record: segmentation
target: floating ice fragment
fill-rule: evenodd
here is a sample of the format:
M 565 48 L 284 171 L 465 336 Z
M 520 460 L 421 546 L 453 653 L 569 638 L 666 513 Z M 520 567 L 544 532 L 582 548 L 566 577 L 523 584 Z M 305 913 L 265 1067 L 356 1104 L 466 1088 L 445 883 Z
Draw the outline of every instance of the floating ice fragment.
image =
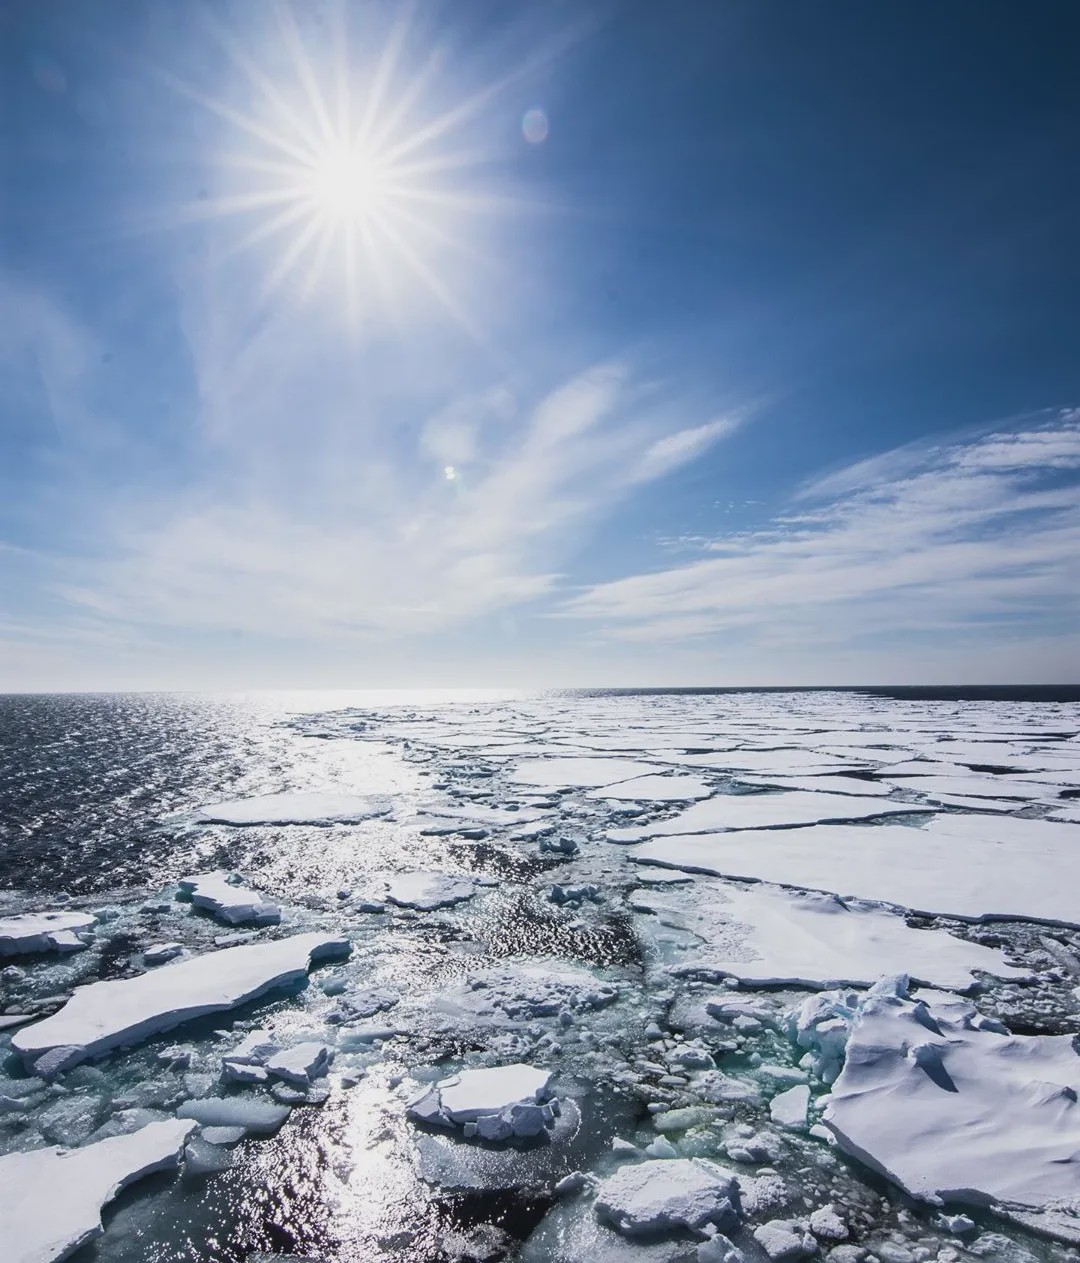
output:
M 505 1066 L 464 1070 L 427 1088 L 408 1105 L 409 1115 L 421 1121 L 445 1127 L 460 1127 L 466 1137 L 478 1136 L 482 1139 L 494 1141 L 537 1136 L 553 1125 L 558 1113 L 558 1102 L 550 1099 L 550 1072 L 520 1063 Z
M 753 1235 L 756 1241 L 774 1263 L 785 1263 L 815 1254 L 818 1250 L 814 1237 L 800 1229 L 795 1222 L 783 1220 L 772 1220 L 755 1229 Z
M 11 1042 L 29 1068 L 48 1061 L 54 1072 L 120 1047 L 129 1046 L 194 1018 L 225 1011 L 256 998 L 277 987 L 304 979 L 312 962 L 349 953 L 349 941 L 323 933 L 307 933 L 259 944 L 216 951 L 138 977 L 92 983 L 76 989 L 71 999 L 53 1016 L 17 1031 Z
M 196 815 L 201 821 L 243 826 L 304 824 L 313 825 L 358 822 L 388 813 L 392 807 L 387 800 L 339 793 L 318 793 L 290 792 L 228 801 L 199 809 Z
M 806 1084 L 799 1084 L 788 1089 L 775 1096 L 770 1104 L 770 1115 L 773 1121 L 782 1127 L 794 1130 L 805 1130 L 810 1098 L 810 1089 Z
M 298 1087 L 308 1087 L 314 1080 L 325 1076 L 333 1059 L 333 1052 L 327 1045 L 310 1040 L 275 1054 L 266 1063 L 266 1070 L 272 1076 Z
M 277 1131 L 290 1115 L 290 1109 L 286 1106 L 244 1096 L 227 1097 L 209 1097 L 185 1101 L 176 1110 L 178 1118 L 192 1120 L 205 1127 L 241 1127 L 246 1133 L 267 1134 Z
M 277 905 L 264 900 L 261 894 L 243 885 L 223 871 L 215 871 L 179 880 L 178 884 L 181 892 L 197 907 L 208 910 L 217 918 L 229 924 L 275 924 L 281 920 L 281 910 Z
M 93 914 L 73 912 L 43 912 L 18 915 L 0 919 L 0 957 L 4 956 L 52 951 L 65 952 L 82 950 L 87 945 L 76 935 L 92 930 L 98 922 Z
M 476 891 L 476 882 L 471 878 L 432 872 L 415 872 L 396 875 L 387 882 L 387 900 L 398 906 L 423 911 L 429 911 L 458 904 L 472 898 Z
M 156 944 L 146 948 L 142 954 L 144 963 L 149 966 L 155 966 L 163 964 L 182 954 L 183 946 L 179 943 Z
M 100 1210 L 127 1186 L 149 1174 L 177 1166 L 185 1142 L 194 1124 L 168 1120 L 155 1122 L 129 1134 L 108 1138 L 78 1149 L 47 1148 L 15 1153 L 0 1158 L 0 1235 L 5 1263 L 46 1263 L 67 1257 L 83 1244 L 102 1233 Z
M 739 1220 L 739 1180 L 733 1173 L 707 1159 L 648 1160 L 642 1163 L 624 1166 L 599 1184 L 594 1205 L 595 1213 L 624 1235 L 634 1237 L 653 1235 L 684 1229 L 699 1230 L 710 1223 L 722 1231 L 736 1227 Z

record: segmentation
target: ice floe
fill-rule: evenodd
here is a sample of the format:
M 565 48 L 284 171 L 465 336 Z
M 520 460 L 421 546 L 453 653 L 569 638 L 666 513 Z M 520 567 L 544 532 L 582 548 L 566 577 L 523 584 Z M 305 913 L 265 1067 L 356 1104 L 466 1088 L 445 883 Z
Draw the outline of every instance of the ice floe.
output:
M 304 977 L 313 962 L 349 953 L 349 941 L 330 934 L 304 933 L 270 942 L 215 951 L 131 978 L 96 982 L 76 989 L 70 1000 L 54 1015 L 15 1032 L 11 1041 L 29 1069 L 53 1053 L 51 1068 L 54 1072 L 121 1047 L 130 1046 L 191 1019 L 226 1011 Z
M 884 902 L 922 912 L 977 920 L 991 917 L 1039 920 L 1066 925 L 1080 925 L 1080 910 L 1075 893 L 1080 881 L 1080 828 L 1076 824 L 1023 818 L 948 813 L 937 816 L 922 827 L 883 825 L 870 827 L 827 825 L 787 830 L 765 830 L 663 838 L 647 842 L 630 853 L 633 861 L 744 879 L 766 881 Z
M 276 924 L 281 918 L 281 909 L 274 903 L 264 900 L 261 894 L 245 886 L 237 876 L 221 871 L 215 871 L 182 879 L 177 883 L 182 895 L 190 899 L 193 905 L 211 912 L 217 918 L 231 925 L 253 924 L 258 925 Z
M 738 1225 L 740 1215 L 739 1180 L 732 1172 L 706 1159 L 650 1160 L 639 1164 L 625 1165 L 604 1180 L 596 1190 L 595 1213 L 626 1237 L 645 1237 L 683 1229 L 700 1230 L 711 1224 L 715 1230 L 729 1230 Z
M 873 904 L 844 901 L 832 894 L 792 891 L 765 884 L 743 887 L 698 879 L 691 891 L 640 890 L 630 895 L 630 906 L 655 915 L 662 924 L 687 931 L 703 941 L 700 951 L 686 952 L 674 972 L 704 978 L 730 976 L 748 984 L 824 987 L 843 985 L 869 986 L 884 973 L 905 972 L 928 985 L 965 991 L 975 983 L 974 969 L 1000 977 L 1028 978 L 1031 971 L 1008 965 L 1000 950 L 962 939 L 942 929 L 913 929 L 900 915 Z
M 698 802 L 673 817 L 643 825 L 608 830 L 609 840 L 621 842 L 634 842 L 660 836 L 701 834 L 717 830 L 739 830 L 779 828 L 833 821 L 848 821 L 894 814 L 908 814 L 927 809 L 920 804 L 879 798 L 797 791 L 770 793 L 720 794 L 704 802 Z
M 944 1005 L 905 998 L 903 985 L 891 992 L 881 987 L 859 1001 L 848 1019 L 843 1069 L 834 1084 L 822 1119 L 843 1148 L 917 1196 L 936 1203 L 990 1204 L 1066 1217 L 1080 1215 L 1080 1106 L 1077 1101 L 1080 1059 L 1071 1036 L 1018 1036 L 982 1023 L 973 1005 L 960 1002 Z
M 101 1209 L 129 1185 L 152 1173 L 178 1166 L 185 1143 L 195 1124 L 191 1122 L 167 1120 L 155 1122 L 129 1134 L 111 1137 L 75 1150 L 53 1147 L 0 1156 L 0 1250 L 6 1263 L 47 1263 L 65 1258 L 102 1232 Z
M 71 911 L 50 911 L 0 918 L 0 956 L 53 952 L 79 951 L 87 945 L 77 936 L 90 931 L 99 923 L 93 914 Z
M 586 797 L 622 801 L 655 802 L 676 802 L 707 798 L 713 792 L 709 785 L 699 777 L 691 776 L 654 774 L 633 778 L 629 780 L 588 791 Z
M 408 1104 L 408 1115 L 419 1121 L 445 1127 L 458 1127 L 466 1137 L 492 1141 L 536 1137 L 552 1126 L 559 1113 L 558 1104 L 550 1092 L 551 1072 L 520 1063 L 501 1066 L 464 1070 L 430 1086 Z
M 474 880 L 468 877 L 431 872 L 400 873 L 386 881 L 386 899 L 397 906 L 423 911 L 429 911 L 462 903 L 473 897 L 477 888 Z
M 580 757 L 576 758 L 556 758 L 527 760 L 520 763 L 509 773 L 509 779 L 515 783 L 554 788 L 591 788 L 611 785 L 657 771 L 655 764 L 618 758 Z
M 384 799 L 333 792 L 288 792 L 227 801 L 200 808 L 195 815 L 203 822 L 244 826 L 267 825 L 313 825 L 358 822 L 389 813 L 391 805 Z

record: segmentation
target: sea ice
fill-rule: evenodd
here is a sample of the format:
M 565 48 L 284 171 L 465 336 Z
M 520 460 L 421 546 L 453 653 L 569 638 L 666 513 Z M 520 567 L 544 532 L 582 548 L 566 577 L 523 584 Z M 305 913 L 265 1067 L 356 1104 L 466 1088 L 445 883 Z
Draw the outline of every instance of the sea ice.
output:
M 325 1044 L 315 1041 L 308 1041 L 274 1054 L 265 1063 L 266 1071 L 272 1076 L 297 1087 L 308 1087 L 315 1080 L 326 1075 L 334 1056 L 333 1051 Z
M 983 1026 L 973 1006 L 960 1004 L 945 1006 L 904 998 L 902 985 L 892 992 L 880 987 L 859 1002 L 850 1020 L 843 1070 L 833 1084 L 823 1120 L 843 1148 L 918 1197 L 937 1202 L 1007 1205 L 1010 1209 L 1080 1213 L 1080 1113 L 1076 1085 L 1080 1083 L 1080 1063 L 1072 1036 L 1016 1036 Z
M 214 916 L 228 924 L 275 924 L 281 920 L 281 910 L 277 905 L 264 900 L 261 894 L 243 885 L 238 879 L 223 871 L 215 871 L 181 879 L 178 883 L 181 893 L 190 899 L 194 906 L 210 911 Z
M 630 858 L 638 862 L 743 879 L 766 881 L 876 900 L 919 911 L 974 920 L 990 917 L 1025 919 L 1080 926 L 1080 910 L 1074 893 L 1080 883 L 1080 828 L 1077 824 L 1024 818 L 946 813 L 936 816 L 924 826 L 821 826 L 789 830 L 765 830 L 657 839 L 634 849 Z
M 409 1103 L 408 1113 L 418 1120 L 446 1127 L 460 1127 L 466 1136 L 495 1141 L 539 1135 L 553 1124 L 558 1112 L 558 1102 L 550 1100 L 550 1072 L 521 1063 L 495 1067 L 464 1070 L 427 1088 Z
M 201 808 L 195 814 L 203 822 L 245 826 L 264 825 L 313 825 L 358 822 L 388 813 L 391 805 L 382 799 L 332 792 L 288 792 L 229 801 Z
M 904 972 L 926 984 L 963 991 L 975 984 L 974 968 L 999 977 L 1030 978 L 1030 971 L 1008 965 L 999 949 L 964 940 L 941 929 L 913 929 L 901 915 L 880 907 L 815 892 L 798 892 L 762 884 L 745 887 L 699 879 L 689 891 L 639 890 L 628 897 L 632 907 L 655 914 L 663 925 L 688 931 L 704 942 L 700 953 L 688 952 L 672 972 L 706 978 L 733 977 L 750 984 L 825 987 L 844 985 L 869 986 L 883 974 Z
M 472 898 L 476 891 L 476 884 L 471 878 L 432 872 L 401 873 L 388 879 L 386 886 L 386 899 L 397 906 L 423 911 L 429 911 L 458 904 Z
M 206 1097 L 185 1101 L 177 1109 L 177 1118 L 192 1120 L 207 1128 L 243 1128 L 245 1133 L 268 1134 L 277 1130 L 286 1120 L 291 1112 L 288 1106 L 244 1096 L 227 1097 Z
M 111 1137 L 75 1150 L 52 1147 L 14 1153 L 0 1158 L 0 1245 L 5 1263 L 47 1263 L 69 1257 L 81 1245 L 102 1233 L 100 1210 L 124 1188 L 151 1173 L 176 1167 L 194 1123 L 165 1119 L 128 1134 Z
M 713 792 L 710 786 L 699 777 L 664 774 L 652 774 L 638 777 L 615 784 L 588 791 L 585 797 L 606 800 L 651 802 L 675 802 L 706 798 Z
M 24 914 L 0 919 L 0 956 L 37 953 L 37 952 L 81 950 L 87 945 L 75 936 L 93 930 L 98 920 L 90 913 L 52 911 L 48 912 Z
M 591 788 L 611 785 L 657 771 L 655 764 L 617 758 L 591 757 L 537 759 L 521 761 L 509 774 L 509 779 L 515 783 L 554 788 Z
M 275 988 L 304 978 L 312 962 L 349 953 L 349 941 L 323 933 L 306 933 L 264 943 L 215 951 L 132 978 L 96 982 L 76 989 L 71 999 L 56 1014 L 16 1032 L 11 1041 L 29 1069 L 53 1051 L 67 1049 L 57 1069 L 66 1068 L 119 1047 L 129 1046 L 192 1019 L 228 1010 L 258 997 Z
M 624 1166 L 600 1183 L 594 1205 L 595 1213 L 626 1236 L 639 1237 L 685 1229 L 698 1230 L 709 1224 L 722 1231 L 735 1227 L 739 1219 L 739 1180 L 733 1173 L 705 1158 L 652 1160 Z
M 855 820 L 893 814 L 906 814 L 927 809 L 922 805 L 870 797 L 802 791 L 772 793 L 720 794 L 706 801 L 693 804 L 673 817 L 639 826 L 609 830 L 608 836 L 611 841 L 634 842 L 660 836 L 702 834 L 717 830 L 770 829 L 832 821 Z

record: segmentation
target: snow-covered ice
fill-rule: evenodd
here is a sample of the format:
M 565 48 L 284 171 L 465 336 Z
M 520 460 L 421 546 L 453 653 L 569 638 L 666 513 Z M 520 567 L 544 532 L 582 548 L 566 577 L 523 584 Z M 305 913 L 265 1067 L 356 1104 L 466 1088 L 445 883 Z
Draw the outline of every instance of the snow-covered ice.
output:
M 335 792 L 287 792 L 228 801 L 203 807 L 196 812 L 197 818 L 205 822 L 244 826 L 267 825 L 311 825 L 358 822 L 389 813 L 390 804 L 382 799 Z
M 662 924 L 689 931 L 703 941 L 700 951 L 685 953 L 673 971 L 701 977 L 728 975 L 747 983 L 825 987 L 844 985 L 869 986 L 882 974 L 904 972 L 926 984 L 965 991 L 975 983 L 974 969 L 1000 977 L 1028 978 L 1031 971 L 1009 965 L 1000 950 L 959 938 L 942 929 L 912 929 L 901 915 L 872 904 L 844 901 L 832 894 L 794 891 L 763 884 L 746 887 L 698 878 L 691 890 L 639 890 L 630 896 L 631 907 L 654 914 Z
M 231 925 L 253 924 L 258 925 L 274 924 L 281 920 L 281 910 L 277 905 L 264 899 L 260 893 L 251 889 L 224 871 L 216 871 L 181 879 L 178 883 L 181 893 L 190 899 L 194 906 L 210 911 L 215 917 Z
M 732 1172 L 708 1160 L 696 1159 L 653 1160 L 623 1166 L 598 1185 L 594 1206 L 596 1214 L 627 1237 L 645 1237 L 684 1229 L 699 1230 L 710 1224 L 721 1231 L 735 1227 L 739 1220 L 739 1180 Z
M 1022 818 L 949 813 L 938 815 L 921 827 L 882 825 L 870 827 L 827 825 L 792 830 L 764 830 L 656 839 L 634 849 L 629 857 L 634 861 L 737 878 L 766 881 L 885 902 L 918 911 L 975 920 L 991 917 L 1028 919 L 1080 926 L 1080 906 L 1075 893 L 1080 883 L 1080 826 L 1072 823 Z
M 386 884 L 386 898 L 391 904 L 422 911 L 429 911 L 458 904 L 472 898 L 476 891 L 476 884 L 471 878 L 434 872 L 414 872 L 399 874 L 389 878 Z
M 961 1002 L 943 1006 L 905 998 L 881 989 L 860 1001 L 849 1023 L 844 1066 L 832 1089 L 823 1119 L 842 1147 L 915 1195 L 933 1202 L 1006 1205 L 1030 1210 L 1080 1214 L 1080 1106 L 1077 1101 L 1080 1061 L 1072 1036 L 1020 1036 L 982 1027 L 974 1006 Z
M 687 775 L 653 774 L 633 778 L 629 780 L 588 791 L 585 797 L 618 801 L 659 802 L 678 802 L 706 798 L 713 792 L 708 784 L 699 777 Z
M 494 1067 L 467 1069 L 433 1084 L 410 1102 L 407 1112 L 416 1120 L 441 1126 L 461 1128 L 465 1136 L 492 1141 L 536 1137 L 553 1125 L 558 1112 L 557 1103 L 550 1098 L 551 1072 L 521 1063 Z
M 793 790 L 773 793 L 722 794 L 690 806 L 673 817 L 643 825 L 609 830 L 608 837 L 613 841 L 634 842 L 660 836 L 701 834 L 717 830 L 739 830 L 779 828 L 790 826 L 810 825 L 821 822 L 855 820 L 893 814 L 910 814 L 926 808 L 919 804 L 880 798 Z
M 51 911 L 0 918 L 0 956 L 37 953 L 42 952 L 79 950 L 86 945 L 76 936 L 93 930 L 97 923 L 95 916 L 89 913 L 70 911 Z
M 129 1046 L 192 1019 L 232 1009 L 283 985 L 304 978 L 312 962 L 348 953 L 349 941 L 327 933 L 305 933 L 270 942 L 215 951 L 131 978 L 96 982 L 76 989 L 72 997 L 56 1014 L 16 1032 L 11 1041 L 29 1069 L 53 1050 L 68 1050 L 61 1063 L 66 1067 L 121 1047 Z
M 151 1173 L 177 1167 L 194 1123 L 187 1121 L 169 1120 L 154 1122 L 138 1130 L 75 1149 L 52 1147 L 0 1156 L 0 1251 L 5 1263 L 47 1263 L 65 1258 L 102 1232 L 101 1210 L 126 1187 Z
M 591 788 L 611 785 L 658 771 L 655 764 L 619 758 L 581 757 L 524 760 L 509 773 L 509 780 L 521 784 L 554 788 Z

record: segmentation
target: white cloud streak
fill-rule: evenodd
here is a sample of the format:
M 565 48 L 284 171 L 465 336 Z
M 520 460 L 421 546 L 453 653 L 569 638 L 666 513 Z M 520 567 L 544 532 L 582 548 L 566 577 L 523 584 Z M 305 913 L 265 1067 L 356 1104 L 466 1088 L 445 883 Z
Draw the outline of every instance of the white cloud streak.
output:
M 757 645 L 820 647 L 857 644 L 869 637 L 893 639 L 906 634 L 986 637 L 1060 620 L 1075 626 L 1080 596 L 1080 414 L 1072 410 L 1052 420 L 945 446 L 903 448 L 844 469 L 802 489 L 796 513 L 775 519 L 765 528 L 703 541 L 704 556 L 687 564 L 598 584 L 563 604 L 561 616 L 589 621 L 605 636 L 642 643 L 721 635 Z

